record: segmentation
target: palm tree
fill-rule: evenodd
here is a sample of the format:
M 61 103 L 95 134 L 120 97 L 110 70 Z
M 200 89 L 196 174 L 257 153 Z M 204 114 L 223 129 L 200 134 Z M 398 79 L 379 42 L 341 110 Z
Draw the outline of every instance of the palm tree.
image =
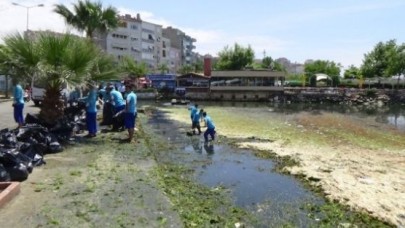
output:
M 11 36 L 5 39 L 5 46 L 2 48 L 0 56 L 0 64 L 3 72 L 12 77 L 13 81 L 17 81 L 26 83 L 28 82 L 32 82 L 37 72 L 38 62 L 39 64 L 40 59 L 38 55 L 38 50 L 39 48 L 37 44 L 31 40 L 26 39 L 22 36 L 18 34 L 19 35 Z
M 119 66 L 121 74 L 125 76 L 123 77 L 128 77 L 132 80 L 136 80 L 135 81 L 139 78 L 146 75 L 148 70 L 147 66 L 144 62 L 140 63 L 135 62 L 134 59 L 126 55 L 120 63 L 120 66 Z
M 67 34 L 61 36 L 57 36 L 50 34 L 43 34 L 36 40 L 34 41 L 19 35 L 10 36 L 5 39 L 6 46 L 10 49 L 11 58 L 15 59 L 15 65 L 18 66 L 26 72 L 34 72 L 36 76 L 36 80 L 47 83 L 45 87 L 46 91 L 40 112 L 40 118 L 50 125 L 53 125 L 59 118 L 63 116 L 64 108 L 64 102 L 61 98 L 61 89 L 63 84 L 74 85 L 82 85 L 92 80 L 96 80 L 106 78 L 110 78 L 113 73 L 112 63 L 108 63 L 108 58 L 93 44 L 89 40 L 83 39 Z M 31 74 L 21 74 L 27 78 Z M 27 51 L 32 49 L 36 52 Z
M 12 59 L 9 58 L 8 50 L 5 46 L 0 44 L 0 75 L 5 75 L 5 97 L 8 98 L 9 98 L 9 84 L 8 86 L 9 79 L 9 75 L 13 72 L 11 71 L 12 67 L 11 63 Z
M 94 38 L 94 33 L 97 32 L 104 33 L 118 27 L 118 18 L 117 20 L 118 11 L 114 7 L 110 6 L 104 10 L 100 2 L 95 3 L 88 0 L 83 1 L 79 0 L 77 4 L 73 4 L 74 8 L 73 12 L 68 9 L 67 7 L 62 4 L 57 4 L 54 12 L 61 15 L 65 19 L 66 23 L 72 26 L 80 31 L 85 32 L 87 37 L 91 39 Z

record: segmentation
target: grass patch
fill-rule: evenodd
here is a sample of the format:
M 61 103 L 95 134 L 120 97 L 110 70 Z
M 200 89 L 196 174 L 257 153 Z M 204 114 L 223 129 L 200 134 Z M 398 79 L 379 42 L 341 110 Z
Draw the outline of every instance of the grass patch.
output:
M 192 172 L 184 167 L 167 164 L 161 164 L 155 171 L 156 176 L 159 180 L 160 186 L 169 197 L 183 220 L 185 227 L 234 227 L 236 223 L 252 223 L 252 219 L 247 212 L 237 207 L 233 206 L 225 192 L 220 190 L 220 188 L 211 189 L 200 185 L 192 181 L 187 173 Z
M 319 227 L 373 227 L 377 228 L 392 227 L 396 227 L 392 225 L 374 218 L 365 213 L 361 212 L 354 212 L 347 207 L 335 202 L 328 201 L 323 205 L 317 205 L 308 203 L 302 207 L 309 213 L 308 216 L 314 219 L 319 219 Z

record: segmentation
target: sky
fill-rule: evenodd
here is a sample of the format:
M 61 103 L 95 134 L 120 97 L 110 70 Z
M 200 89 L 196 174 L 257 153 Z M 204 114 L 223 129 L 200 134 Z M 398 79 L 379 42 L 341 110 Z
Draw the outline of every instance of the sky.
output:
M 403 15 L 405 11 L 405 0 L 252 0 L 248 1 L 230 0 L 147 0 L 140 1 L 131 0 L 100 0 L 104 6 L 113 6 L 122 14 L 140 14 L 142 20 L 162 25 L 178 28 L 197 40 L 195 51 L 203 55 L 208 54 L 215 56 L 227 46 L 231 47 L 236 43 L 246 47 L 250 46 L 255 52 L 255 58 L 260 59 L 267 55 L 275 59 L 284 57 L 295 63 L 304 63 L 307 59 L 318 60 L 327 60 L 342 64 L 345 69 L 350 65 L 360 66 L 366 53 L 370 52 L 379 41 L 385 42 L 394 38 L 399 45 L 405 42 L 405 31 L 403 23 Z M 44 3 L 44 7 L 34 7 L 29 9 L 29 30 L 51 30 L 59 32 L 79 33 L 66 25 L 62 17 L 52 12 L 55 4 L 62 4 L 71 7 L 77 0 L 0 0 L 0 44 L 6 35 L 25 31 L 27 24 L 27 8 L 13 5 L 13 2 L 28 7 Z

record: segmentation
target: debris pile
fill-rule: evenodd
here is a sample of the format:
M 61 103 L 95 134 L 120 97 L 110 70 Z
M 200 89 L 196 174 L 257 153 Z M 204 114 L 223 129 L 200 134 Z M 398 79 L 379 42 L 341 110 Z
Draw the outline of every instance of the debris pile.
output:
M 32 172 L 34 167 L 45 164 L 44 155 L 63 151 L 62 144 L 71 140 L 75 132 L 81 131 L 86 127 L 84 119 L 85 109 L 84 103 L 78 103 L 77 105 L 66 108 L 64 117 L 57 121 L 54 126 L 47 126 L 36 116 L 29 114 L 26 117 L 26 123 L 23 127 L 12 130 L 7 128 L 0 131 L 0 182 L 7 181 L 23 181 L 27 179 L 30 172 Z

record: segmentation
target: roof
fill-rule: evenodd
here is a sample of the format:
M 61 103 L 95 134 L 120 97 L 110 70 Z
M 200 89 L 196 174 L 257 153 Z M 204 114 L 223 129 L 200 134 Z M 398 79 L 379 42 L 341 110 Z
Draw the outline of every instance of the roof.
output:
M 211 77 L 285 77 L 285 73 L 280 71 L 259 70 L 237 70 L 233 71 L 232 70 L 228 71 L 212 71 L 211 73 Z
M 193 72 L 191 73 L 184 74 L 176 77 L 178 78 L 176 79 L 186 79 L 193 78 L 204 79 L 209 80 L 210 78 L 210 76 L 206 76 L 202 74 L 193 73 Z

